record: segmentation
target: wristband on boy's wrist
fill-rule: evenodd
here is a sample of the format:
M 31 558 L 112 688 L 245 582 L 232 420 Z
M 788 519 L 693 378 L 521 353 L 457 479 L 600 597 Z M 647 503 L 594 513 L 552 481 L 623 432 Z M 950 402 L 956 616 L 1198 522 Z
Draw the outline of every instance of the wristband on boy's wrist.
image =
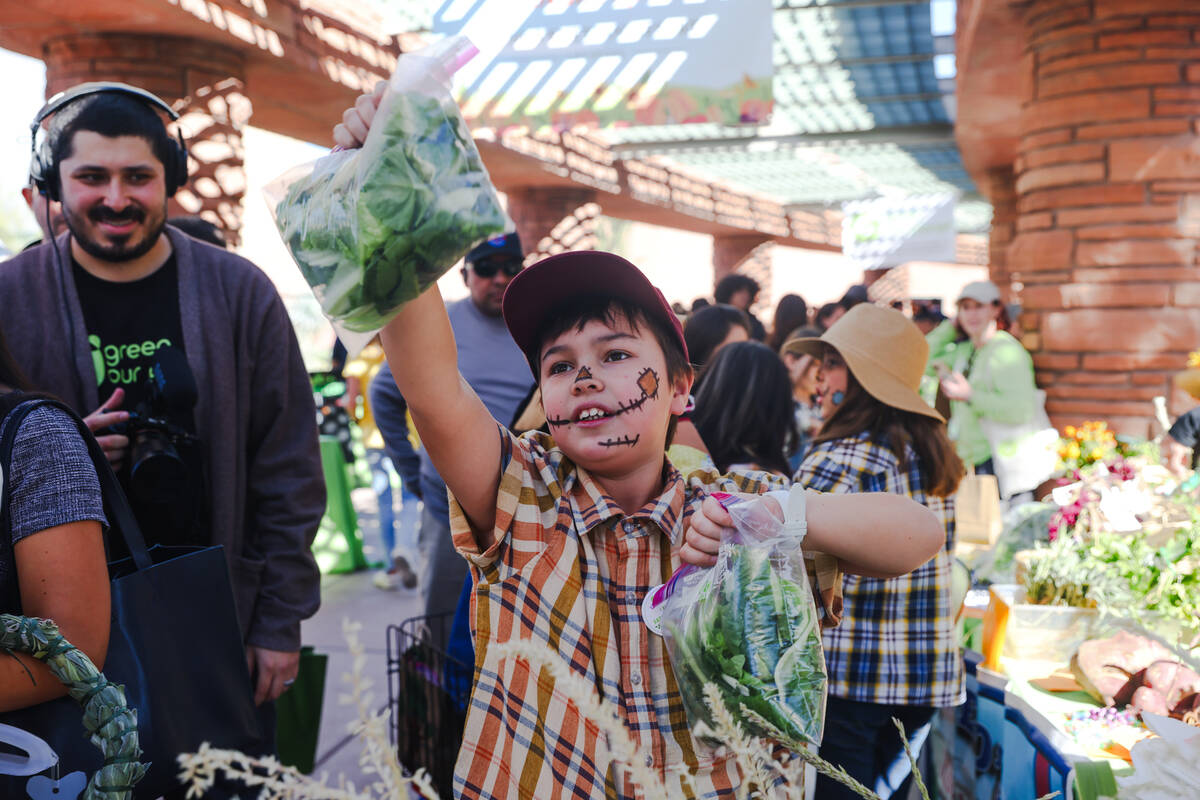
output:
M 801 540 L 805 538 L 808 529 L 806 511 L 807 504 L 806 489 L 802 486 L 798 484 L 792 486 L 790 490 L 774 490 L 765 494 L 770 497 L 774 498 L 779 504 L 784 516 L 783 531 Z

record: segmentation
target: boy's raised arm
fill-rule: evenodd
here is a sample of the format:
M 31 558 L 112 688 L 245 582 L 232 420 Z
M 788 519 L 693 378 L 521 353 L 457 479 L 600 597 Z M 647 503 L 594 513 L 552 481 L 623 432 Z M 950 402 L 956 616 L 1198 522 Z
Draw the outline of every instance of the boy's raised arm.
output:
M 416 428 L 431 461 L 462 508 L 475 531 L 480 548 L 486 550 L 493 542 L 496 498 L 499 485 L 501 449 L 497 423 L 458 371 L 457 352 L 454 336 L 437 284 L 406 305 L 380 333 L 381 342 L 397 385 L 406 400 Z M 335 128 L 334 137 L 339 145 L 349 148 L 358 147 L 365 138 L 386 84 L 381 82 L 372 93 L 361 95 L 355 106 L 344 113 L 343 122 Z

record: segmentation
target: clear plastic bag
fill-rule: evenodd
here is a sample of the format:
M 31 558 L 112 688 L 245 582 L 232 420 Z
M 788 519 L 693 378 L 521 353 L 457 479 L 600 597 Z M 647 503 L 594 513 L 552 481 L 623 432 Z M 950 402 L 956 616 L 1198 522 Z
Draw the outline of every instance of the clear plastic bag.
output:
M 362 148 L 336 152 L 286 172 L 264 190 L 280 234 L 325 313 L 351 350 L 354 342 L 364 344 L 406 304 L 435 282 L 480 241 L 512 229 L 468 129 L 450 93 L 450 76 L 477 52 L 467 39 L 459 35 L 400 57 Z
M 819 744 L 823 730 L 827 682 L 819 616 L 805 566 L 800 537 L 785 532 L 783 524 L 761 498 L 727 505 L 735 524 L 735 534 L 722 544 L 715 567 L 705 570 L 682 568 L 665 588 L 666 599 L 662 601 L 662 626 L 668 652 L 690 722 L 715 728 L 704 686 L 712 684 L 745 733 L 778 741 L 792 749 Z

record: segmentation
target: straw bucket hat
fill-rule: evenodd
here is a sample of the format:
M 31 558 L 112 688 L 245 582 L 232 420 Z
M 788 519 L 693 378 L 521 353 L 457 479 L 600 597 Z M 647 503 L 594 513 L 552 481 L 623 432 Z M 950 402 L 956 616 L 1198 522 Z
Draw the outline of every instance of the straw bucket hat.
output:
M 825 344 L 836 349 L 859 384 L 873 397 L 888 406 L 928 416 L 944 422 L 943 417 L 923 400 L 918 392 L 928 356 L 928 344 L 918 328 L 900 312 L 865 302 L 852 308 L 819 338 L 792 339 L 784 344 L 783 351 L 798 355 L 805 354 L 821 359 Z

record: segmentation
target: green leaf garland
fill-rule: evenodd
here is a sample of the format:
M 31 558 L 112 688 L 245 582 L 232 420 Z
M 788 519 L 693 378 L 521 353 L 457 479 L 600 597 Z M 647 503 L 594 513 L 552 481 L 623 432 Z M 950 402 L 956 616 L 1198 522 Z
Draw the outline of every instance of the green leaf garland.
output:
M 81 800 L 130 800 L 133 786 L 145 775 L 147 767 L 140 762 L 141 752 L 138 739 L 136 711 L 128 707 L 123 687 L 110 683 L 87 656 L 63 637 L 52 620 L 0 614 L 0 650 L 9 654 L 24 653 L 46 664 L 52 673 L 67 686 L 69 696 L 83 708 L 82 724 L 90 735 L 90 741 L 104 755 L 104 765 L 90 778 Z

